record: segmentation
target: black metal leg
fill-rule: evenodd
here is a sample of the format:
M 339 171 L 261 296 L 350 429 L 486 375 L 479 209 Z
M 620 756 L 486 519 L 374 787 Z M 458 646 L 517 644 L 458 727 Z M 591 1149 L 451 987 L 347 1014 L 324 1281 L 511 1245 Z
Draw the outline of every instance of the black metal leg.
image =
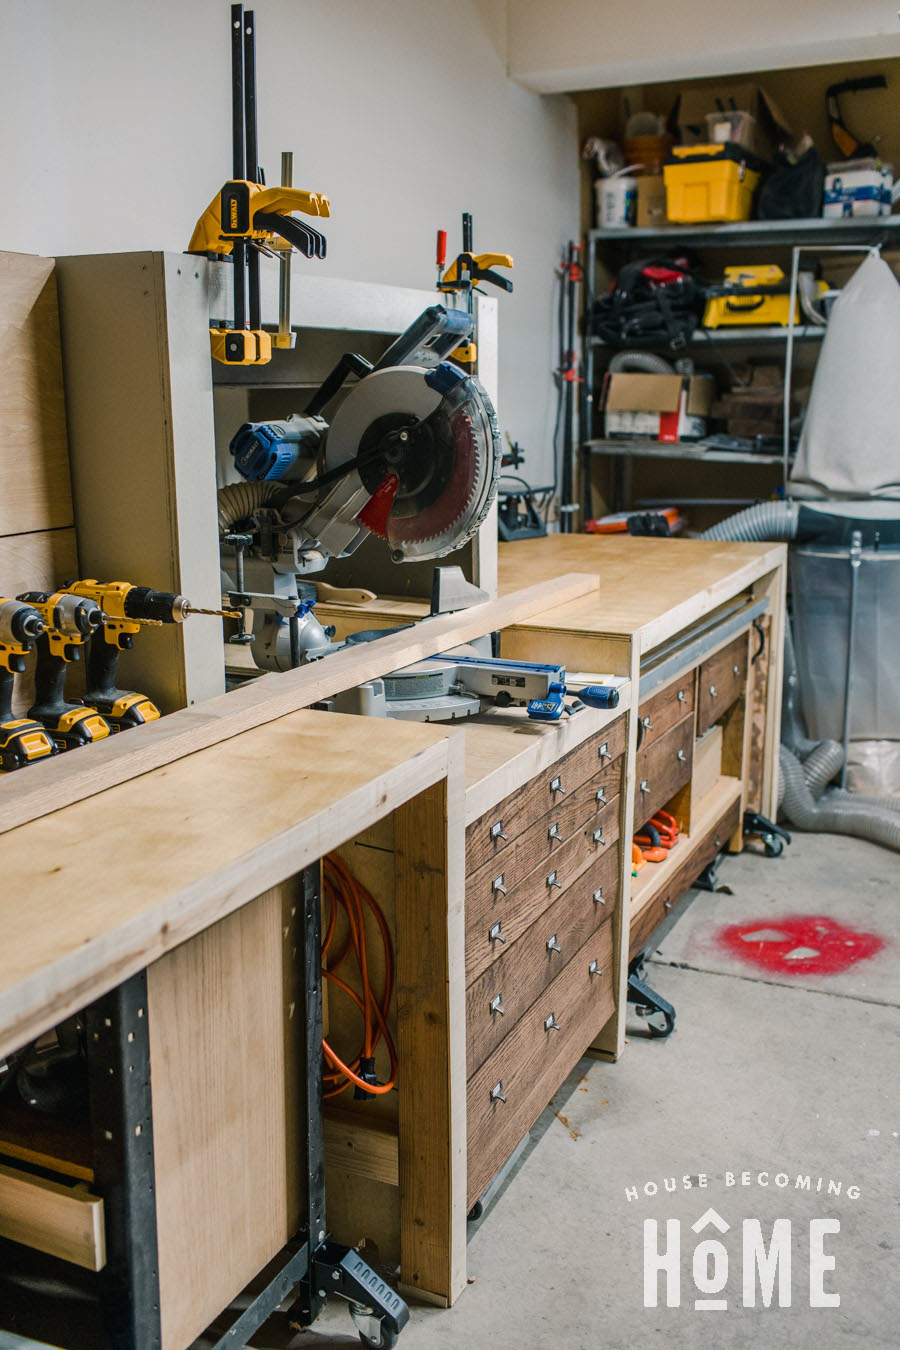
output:
M 99 1277 L 105 1345 L 111 1350 L 158 1350 L 161 1344 L 146 972 L 142 971 L 90 1006 L 86 1013 L 87 1052 L 91 1101 L 91 1124 L 96 1189 L 103 1195 L 106 1227 L 107 1262 Z

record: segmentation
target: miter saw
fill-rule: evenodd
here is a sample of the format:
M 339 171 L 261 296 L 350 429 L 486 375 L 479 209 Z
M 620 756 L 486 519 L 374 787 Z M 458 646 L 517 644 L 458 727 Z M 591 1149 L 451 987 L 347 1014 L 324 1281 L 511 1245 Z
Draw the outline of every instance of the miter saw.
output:
M 445 358 L 471 335 L 473 319 L 466 312 L 431 306 L 397 339 L 374 367 L 353 352 L 345 355 L 302 411 L 278 422 L 243 424 L 229 445 L 235 466 L 245 481 L 219 490 L 219 517 L 225 584 L 232 605 L 256 613 L 253 637 L 242 628 L 231 640 L 252 641 L 257 665 L 282 671 L 335 650 L 330 634 L 317 621 L 304 580 L 322 570 L 330 558 L 349 556 L 370 531 L 386 540 L 395 563 L 440 558 L 462 546 L 482 524 L 496 495 L 501 457 L 499 429 L 492 404 L 481 384 Z M 353 374 L 358 377 L 328 423 L 321 414 Z

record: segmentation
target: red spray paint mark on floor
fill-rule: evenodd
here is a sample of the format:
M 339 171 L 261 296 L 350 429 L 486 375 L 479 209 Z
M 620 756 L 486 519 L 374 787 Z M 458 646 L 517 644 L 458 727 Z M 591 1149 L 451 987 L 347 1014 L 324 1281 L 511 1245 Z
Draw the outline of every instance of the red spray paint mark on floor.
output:
M 854 930 L 823 916 L 797 915 L 766 921 L 748 922 L 727 926 L 716 935 L 715 942 L 724 950 L 741 960 L 772 973 L 783 974 L 834 975 L 845 971 L 860 961 L 869 959 L 883 949 L 886 942 L 876 934 Z

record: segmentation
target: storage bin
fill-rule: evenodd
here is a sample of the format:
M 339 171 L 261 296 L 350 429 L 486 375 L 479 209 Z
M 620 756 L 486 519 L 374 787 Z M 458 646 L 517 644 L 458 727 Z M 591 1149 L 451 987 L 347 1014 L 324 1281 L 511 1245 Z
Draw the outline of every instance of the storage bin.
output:
M 744 221 L 750 218 L 753 196 L 760 177 L 762 162 L 741 146 L 729 143 L 675 147 L 663 170 L 667 195 L 667 213 L 670 221 L 680 223 Z

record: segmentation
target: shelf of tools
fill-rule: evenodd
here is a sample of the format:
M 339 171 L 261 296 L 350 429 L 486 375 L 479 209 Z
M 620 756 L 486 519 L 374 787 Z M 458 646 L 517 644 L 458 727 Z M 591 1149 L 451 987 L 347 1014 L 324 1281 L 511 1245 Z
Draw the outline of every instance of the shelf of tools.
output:
M 742 506 L 786 485 L 796 436 L 790 424 L 801 406 L 784 388 L 795 391 L 810 379 L 826 324 L 801 321 L 797 318 L 798 259 L 805 264 L 842 254 L 859 257 L 900 237 L 900 216 L 783 220 L 595 229 L 588 232 L 586 246 L 584 320 L 585 342 L 585 391 L 582 405 L 581 444 L 585 520 L 593 515 L 592 466 L 596 455 L 609 460 L 612 470 L 608 489 L 611 509 L 673 505 L 704 509 Z M 790 296 L 784 319 L 776 324 L 748 322 L 746 314 L 734 316 L 734 326 L 699 324 L 673 348 L 663 339 L 650 349 L 670 361 L 682 357 L 713 372 L 734 390 L 712 410 L 728 419 L 728 434 L 660 437 L 659 441 L 605 430 L 604 373 L 615 349 L 592 331 L 595 303 L 602 292 L 600 280 L 603 267 L 616 271 L 637 258 L 672 256 L 682 250 L 702 252 L 709 268 L 725 268 L 738 255 L 742 262 L 778 257 L 784 262 L 785 290 Z M 714 475 L 692 480 L 697 495 L 681 496 L 678 482 L 658 467 L 649 479 L 644 472 L 636 499 L 634 487 L 635 464 L 640 461 L 673 461 L 739 466 L 733 474 L 719 468 Z M 758 376 L 758 389 L 747 383 Z M 732 429 L 753 434 L 733 436 Z

